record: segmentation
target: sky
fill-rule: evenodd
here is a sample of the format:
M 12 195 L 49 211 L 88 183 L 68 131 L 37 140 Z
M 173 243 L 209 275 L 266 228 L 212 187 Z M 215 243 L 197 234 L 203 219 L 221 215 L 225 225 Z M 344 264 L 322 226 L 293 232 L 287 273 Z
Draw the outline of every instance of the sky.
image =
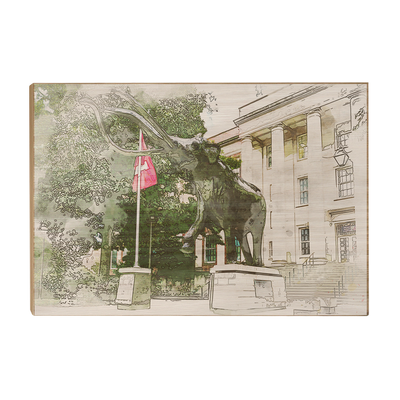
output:
M 235 127 L 233 120 L 239 117 L 239 107 L 261 98 L 269 93 L 278 89 L 285 85 L 281 84 L 237 83 L 232 84 L 204 83 L 195 83 L 193 84 L 134 84 L 130 85 L 132 94 L 138 93 L 144 91 L 154 99 L 158 99 L 183 95 L 194 91 L 207 93 L 210 108 L 204 110 L 201 116 L 207 130 L 205 137 L 210 137 Z M 85 85 L 84 90 L 88 92 L 93 96 L 103 93 L 107 93 L 112 88 L 116 86 L 122 86 L 121 84 L 113 85 L 114 84 L 90 85 Z
M 206 109 L 202 115 L 207 131 L 204 137 L 210 137 L 235 127 L 233 120 L 239 117 L 239 108 L 249 103 L 262 98 L 270 93 L 279 89 L 286 84 L 265 84 L 252 83 L 248 84 L 210 84 L 196 85 L 199 90 L 203 90 L 215 96 L 216 100 L 212 102 L 213 108 L 219 110 L 211 113 Z

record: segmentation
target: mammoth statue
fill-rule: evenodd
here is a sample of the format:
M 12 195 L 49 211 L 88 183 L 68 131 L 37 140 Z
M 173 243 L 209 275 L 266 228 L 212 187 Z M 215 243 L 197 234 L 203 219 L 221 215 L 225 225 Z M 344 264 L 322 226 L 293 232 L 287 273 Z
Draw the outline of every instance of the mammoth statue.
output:
M 183 238 L 182 252 L 189 253 L 194 251 L 194 244 L 198 235 L 204 233 L 204 229 L 213 227 L 219 231 L 223 230 L 225 235 L 227 263 L 236 263 L 237 258 L 235 242 L 235 236 L 240 244 L 247 265 L 262 266 L 262 236 L 265 222 L 266 212 L 265 201 L 260 190 L 252 184 L 246 182 L 230 169 L 219 159 L 220 151 L 219 145 L 211 143 L 204 139 L 201 134 L 189 139 L 169 136 L 154 120 L 140 104 L 128 93 L 116 92 L 129 104 L 129 108 L 118 108 L 104 107 L 100 109 L 94 101 L 88 97 L 82 98 L 80 102 L 91 107 L 94 113 L 101 132 L 116 151 L 133 156 L 157 154 L 164 154 L 180 168 L 189 170 L 193 178 L 195 193 L 198 202 L 196 220 Z M 102 113 L 120 115 L 133 120 L 151 140 L 157 148 L 141 151 L 124 149 L 114 143 L 102 118 Z M 252 234 L 253 250 L 249 248 L 248 233 Z

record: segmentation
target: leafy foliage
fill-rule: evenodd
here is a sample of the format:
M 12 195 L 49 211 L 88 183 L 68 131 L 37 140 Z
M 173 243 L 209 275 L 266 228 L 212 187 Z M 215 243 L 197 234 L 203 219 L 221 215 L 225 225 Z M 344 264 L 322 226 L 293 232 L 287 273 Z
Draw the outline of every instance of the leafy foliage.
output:
M 128 248 L 128 254 L 124 259 L 126 266 L 133 264 L 136 220 L 136 193 L 132 192 L 133 167 L 134 159 L 115 152 L 101 134 L 92 111 L 78 101 L 86 94 L 75 91 L 67 93 L 62 87 L 56 88 L 51 85 L 46 89 L 55 116 L 55 127 L 47 148 L 47 175 L 39 182 L 36 214 L 46 216 L 55 215 L 54 222 L 44 221 L 52 248 L 49 273 L 45 277 L 43 285 L 60 299 L 73 299 L 79 290 L 89 288 L 97 295 L 116 289 L 114 277 L 96 276 L 82 266 L 82 258 L 92 248 L 100 247 L 108 251 L 112 248 Z M 181 240 L 179 235 L 186 232 L 195 218 L 197 202 L 192 198 L 182 203 L 182 195 L 190 192 L 189 176 L 184 172 L 174 170 L 169 160 L 160 156 L 152 156 L 158 177 L 158 185 L 142 191 L 141 203 L 140 250 L 140 266 L 149 267 L 150 220 L 155 217 L 156 222 L 152 224 L 152 249 L 151 266 L 160 272 L 193 269 L 195 256 L 180 253 Z M 151 100 L 145 106 L 154 118 L 169 134 L 184 137 L 190 137 L 206 131 L 200 115 L 206 104 L 205 95 L 197 93 L 171 99 L 165 99 L 156 103 Z M 104 119 L 114 142 L 127 149 L 137 149 L 139 128 L 125 117 L 103 114 Z M 129 108 L 129 104 L 114 91 L 93 98 L 99 107 L 120 107 Z M 45 112 L 40 99 L 36 103 L 38 117 Z M 152 142 L 146 139 L 148 146 Z M 104 238 L 99 243 L 98 237 Z
M 219 157 L 223 163 L 233 170 L 240 168 L 242 161 L 242 160 L 237 158 L 220 155 Z
M 199 133 L 204 134 L 206 130 L 200 116 L 207 104 L 207 94 L 201 94 L 193 93 L 185 96 L 163 99 L 158 102 L 154 107 L 149 110 L 151 115 L 168 134 L 172 136 L 177 136 L 183 138 L 188 138 L 193 137 Z
M 48 113 L 56 115 L 60 114 L 59 113 L 59 105 L 66 93 L 66 84 L 41 84 L 39 85 L 35 85 L 34 97 L 35 103 L 35 110 L 34 115 L 37 119 L 40 115 Z
M 179 177 L 159 174 L 159 184 L 141 192 L 141 206 L 139 244 L 139 264 L 143 267 L 149 267 L 149 255 L 150 229 L 152 238 L 151 261 L 151 267 L 160 272 L 170 272 L 176 270 L 194 269 L 194 255 L 186 255 L 181 252 L 181 234 L 186 232 L 191 225 L 195 216 L 197 207 L 195 199 L 189 199 L 189 203 L 181 203 L 180 198 L 182 193 L 178 189 Z M 133 265 L 136 236 L 136 192 L 130 195 L 119 198 L 119 204 L 127 214 L 127 219 L 114 245 L 131 250 L 124 259 L 127 265 Z

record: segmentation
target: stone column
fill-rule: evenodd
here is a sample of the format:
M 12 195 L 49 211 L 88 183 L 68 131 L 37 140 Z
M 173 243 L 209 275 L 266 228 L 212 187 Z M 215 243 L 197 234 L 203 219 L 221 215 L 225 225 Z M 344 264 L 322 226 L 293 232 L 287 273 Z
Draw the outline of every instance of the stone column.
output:
M 246 135 L 241 138 L 241 157 L 242 161 L 241 168 L 241 176 L 244 180 L 248 182 L 253 183 L 252 153 L 253 153 L 252 139 L 251 135 Z
M 256 187 L 262 191 L 263 191 L 263 151 L 262 147 L 256 147 L 258 148 L 253 148 L 252 155 L 252 182 Z
M 284 153 L 284 147 L 283 124 L 279 123 L 271 128 L 272 140 L 272 168 L 276 169 L 274 175 L 283 171 Z
M 289 261 L 296 262 L 296 258 L 298 254 L 296 239 L 297 237 L 297 230 L 295 220 L 295 211 L 296 181 L 294 178 L 294 167 L 297 157 L 297 153 L 293 149 L 293 141 L 291 138 L 288 144 L 285 144 L 284 171 L 284 181 L 285 189 L 284 193 L 285 207 L 285 236 L 286 244 L 285 248 L 286 254 L 286 260 Z M 286 154 L 286 146 L 291 147 L 287 149 L 290 154 Z
M 273 240 L 273 259 L 282 260 L 286 258 L 285 247 L 285 210 L 284 187 L 284 139 L 283 124 L 278 124 L 271 128 L 272 142 L 272 170 L 273 174 L 272 187 L 272 200 L 267 217 L 267 222 L 266 226 L 270 235 L 269 241 Z M 272 211 L 272 219 L 270 213 Z
M 307 115 L 307 140 L 309 169 L 308 178 L 309 206 L 310 249 L 310 253 L 315 253 L 315 257 L 325 257 L 325 243 L 324 220 L 324 190 L 325 182 L 322 172 L 322 135 L 321 112 L 321 108 L 317 108 L 310 111 Z

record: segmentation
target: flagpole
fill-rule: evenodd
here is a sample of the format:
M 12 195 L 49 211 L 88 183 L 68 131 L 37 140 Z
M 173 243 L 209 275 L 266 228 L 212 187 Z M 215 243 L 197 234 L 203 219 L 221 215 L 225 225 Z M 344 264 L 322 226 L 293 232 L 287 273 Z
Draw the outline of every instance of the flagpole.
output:
M 138 169 L 137 191 L 137 203 L 136 224 L 136 234 L 135 255 L 135 260 L 134 267 L 139 267 L 139 230 L 140 208 L 140 202 L 141 180 L 141 156 L 139 156 Z M 139 151 L 142 151 L 142 131 L 140 128 L 139 143 Z

